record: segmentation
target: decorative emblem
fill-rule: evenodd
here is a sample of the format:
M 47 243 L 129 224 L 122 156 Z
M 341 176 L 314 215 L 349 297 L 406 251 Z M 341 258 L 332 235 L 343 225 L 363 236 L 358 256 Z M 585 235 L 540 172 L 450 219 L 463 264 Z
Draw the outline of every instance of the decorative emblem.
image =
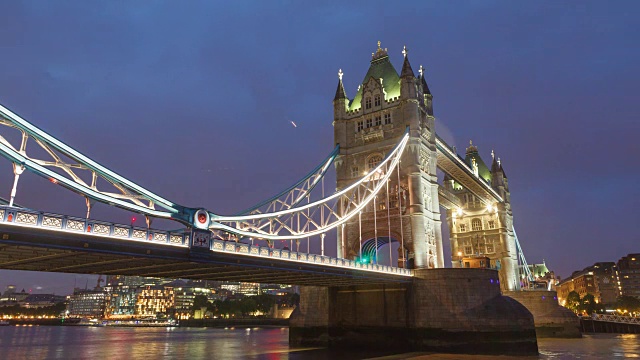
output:
M 195 247 L 205 248 L 209 248 L 209 244 L 211 236 L 210 232 L 206 232 L 194 231 L 192 236 L 193 240 L 192 241 L 192 245 Z
M 194 226 L 200 229 L 207 229 L 209 226 L 210 221 L 209 214 L 205 209 L 200 209 L 195 213 L 194 218 Z
M 424 172 L 428 172 L 429 171 L 430 157 L 431 157 L 429 152 L 424 149 L 420 149 L 419 160 L 419 166 L 420 170 Z

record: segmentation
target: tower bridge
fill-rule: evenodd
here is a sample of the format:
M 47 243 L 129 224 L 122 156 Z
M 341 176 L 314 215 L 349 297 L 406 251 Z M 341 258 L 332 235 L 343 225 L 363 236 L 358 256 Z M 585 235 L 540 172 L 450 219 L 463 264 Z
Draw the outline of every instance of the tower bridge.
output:
M 437 135 L 432 96 L 422 65 L 416 77 L 404 48 L 402 70 L 398 73 L 391 63 L 386 49 L 377 46 L 366 75 L 352 100 L 346 94 L 340 69 L 337 89 L 333 100 L 335 149 L 313 170 L 284 191 L 235 215 L 221 215 L 209 210 L 181 205 L 153 192 L 103 166 L 0 104 L 0 154 L 13 164 L 14 178 L 8 205 L 0 205 L 0 269 L 4 269 L 281 283 L 302 285 L 300 306 L 292 320 L 291 343 L 340 343 L 366 328 L 373 334 L 370 341 L 388 342 L 379 336 L 391 329 L 405 334 L 405 343 L 417 349 L 437 349 L 443 341 L 455 349 L 475 343 L 469 350 L 487 351 L 478 341 L 495 342 L 482 334 L 503 334 L 509 338 L 509 349 L 528 353 L 536 351 L 532 316 L 522 305 L 499 294 L 519 289 L 531 276 L 520 277 L 519 264 L 527 264 L 514 231 L 508 181 L 500 161 L 494 157 L 489 169 L 472 143 L 463 158 Z M 53 186 L 61 186 L 84 198 L 87 210 L 85 218 L 43 212 L 16 206 L 20 178 L 25 171 L 47 178 Z M 95 201 L 144 215 L 148 225 L 144 228 L 93 220 L 91 210 Z M 452 259 L 444 259 L 440 209 L 444 208 L 451 238 Z M 393 242 L 399 243 L 397 263 L 380 264 L 379 250 Z M 185 227 L 180 231 L 156 230 L 151 226 L 154 218 L 174 220 Z M 450 260 L 453 268 L 471 267 L 465 258 L 487 258 L 485 269 L 443 269 Z M 336 192 L 325 192 L 325 174 L 334 166 L 336 173 Z M 327 235 L 335 233 L 336 258 L 326 256 Z M 443 184 L 438 183 L 438 169 L 445 173 Z M 319 245 L 319 253 L 309 252 L 313 244 Z M 39 158 L 33 148 L 47 155 Z

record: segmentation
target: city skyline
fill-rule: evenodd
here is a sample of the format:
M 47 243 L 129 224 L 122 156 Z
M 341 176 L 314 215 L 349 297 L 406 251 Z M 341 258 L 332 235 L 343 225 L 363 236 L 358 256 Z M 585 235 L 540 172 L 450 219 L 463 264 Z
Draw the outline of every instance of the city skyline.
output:
M 638 225 L 633 216 L 639 193 L 635 186 L 640 170 L 633 166 L 639 124 L 632 121 L 638 74 L 634 67 L 640 53 L 633 43 L 640 27 L 627 11 L 638 4 L 621 2 L 609 6 L 589 1 L 574 7 L 551 4 L 465 3 L 467 7 L 416 3 L 385 17 L 385 5 L 376 10 L 350 6 L 313 5 L 312 17 L 299 4 L 283 9 L 260 3 L 227 5 L 225 17 L 215 5 L 204 3 L 190 9 L 161 6 L 135 8 L 102 3 L 99 7 L 15 4 L 0 4 L 3 12 L 15 15 L 0 25 L 10 56 L 0 57 L 1 74 L 0 102 L 55 136 L 120 173 L 170 199 L 189 206 L 203 206 L 219 213 L 233 213 L 272 195 L 306 173 L 332 149 L 332 104 L 338 69 L 343 69 L 346 94 L 352 98 L 366 71 L 370 55 L 379 39 L 399 69 L 405 44 L 415 70 L 422 63 L 434 100 L 437 133 L 462 153 L 471 138 L 486 162 L 492 149 L 501 159 L 510 182 L 515 223 L 529 263 L 545 262 L 562 277 L 597 261 L 614 261 L 638 250 L 627 235 L 637 233 Z M 16 201 L 30 208 L 83 216 L 85 200 L 32 175 L 22 177 Z M 29 282 L 44 288 L 65 282 L 70 288 L 74 275 L 40 274 L 0 271 L 0 289 L 11 283 Z M 127 223 L 131 215 L 96 204 L 92 217 Z M 10 162 L 0 164 L 0 196 L 8 197 L 12 177 Z M 402 28 L 401 23 L 415 24 L 420 30 Z M 605 168 L 605 174 L 598 175 L 596 165 Z

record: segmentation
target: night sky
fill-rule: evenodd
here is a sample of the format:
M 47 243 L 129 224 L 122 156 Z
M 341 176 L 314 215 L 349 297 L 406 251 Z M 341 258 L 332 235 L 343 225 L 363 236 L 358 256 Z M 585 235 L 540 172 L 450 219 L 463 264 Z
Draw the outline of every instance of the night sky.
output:
M 437 132 L 462 153 L 471 138 L 488 164 L 492 148 L 501 159 L 509 180 L 515 226 L 529 263 L 543 261 L 562 278 L 597 261 L 615 261 L 630 252 L 640 252 L 639 125 L 637 112 L 640 96 L 640 1 L 513 2 L 509 1 L 399 2 L 274 2 L 149 1 L 139 2 L 104 1 L 4 1 L 0 3 L 0 102 L 41 128 L 113 170 L 171 200 L 190 207 L 202 206 L 221 214 L 237 212 L 287 187 L 318 164 L 333 148 L 333 97 L 341 67 L 348 96 L 353 97 L 367 70 L 378 39 L 388 50 L 396 69 L 401 69 L 403 44 L 407 46 L 414 73 L 422 63 L 433 96 Z M 84 216 L 84 199 L 27 172 L 21 177 L 16 202 L 32 209 Z M 9 283 L 38 292 L 66 293 L 92 276 L 0 271 L 0 291 Z M 92 218 L 129 223 L 131 214 L 96 204 Z M 9 197 L 13 177 L 10 162 L 0 159 L 0 196 Z

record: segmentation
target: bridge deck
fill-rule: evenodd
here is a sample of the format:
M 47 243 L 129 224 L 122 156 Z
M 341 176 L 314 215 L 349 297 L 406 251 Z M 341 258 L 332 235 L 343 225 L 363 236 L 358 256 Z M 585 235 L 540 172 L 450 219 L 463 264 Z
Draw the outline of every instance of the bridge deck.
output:
M 463 186 L 470 191 L 482 201 L 487 204 L 492 204 L 495 202 L 502 202 L 503 200 L 495 190 L 481 178 L 477 177 L 464 161 L 440 138 L 436 135 L 437 161 L 437 166 L 443 171 L 448 174 Z
M 277 258 L 254 256 L 233 252 L 213 251 L 207 250 L 199 252 L 192 251 L 186 246 L 173 246 L 145 241 L 135 241 L 95 236 L 91 234 L 79 233 L 53 232 L 49 230 L 4 224 L 0 224 L 0 269 L 112 275 L 127 275 L 190 279 L 271 283 L 320 286 L 404 282 L 412 281 L 410 276 L 355 268 L 349 268 L 320 263 L 294 261 Z

